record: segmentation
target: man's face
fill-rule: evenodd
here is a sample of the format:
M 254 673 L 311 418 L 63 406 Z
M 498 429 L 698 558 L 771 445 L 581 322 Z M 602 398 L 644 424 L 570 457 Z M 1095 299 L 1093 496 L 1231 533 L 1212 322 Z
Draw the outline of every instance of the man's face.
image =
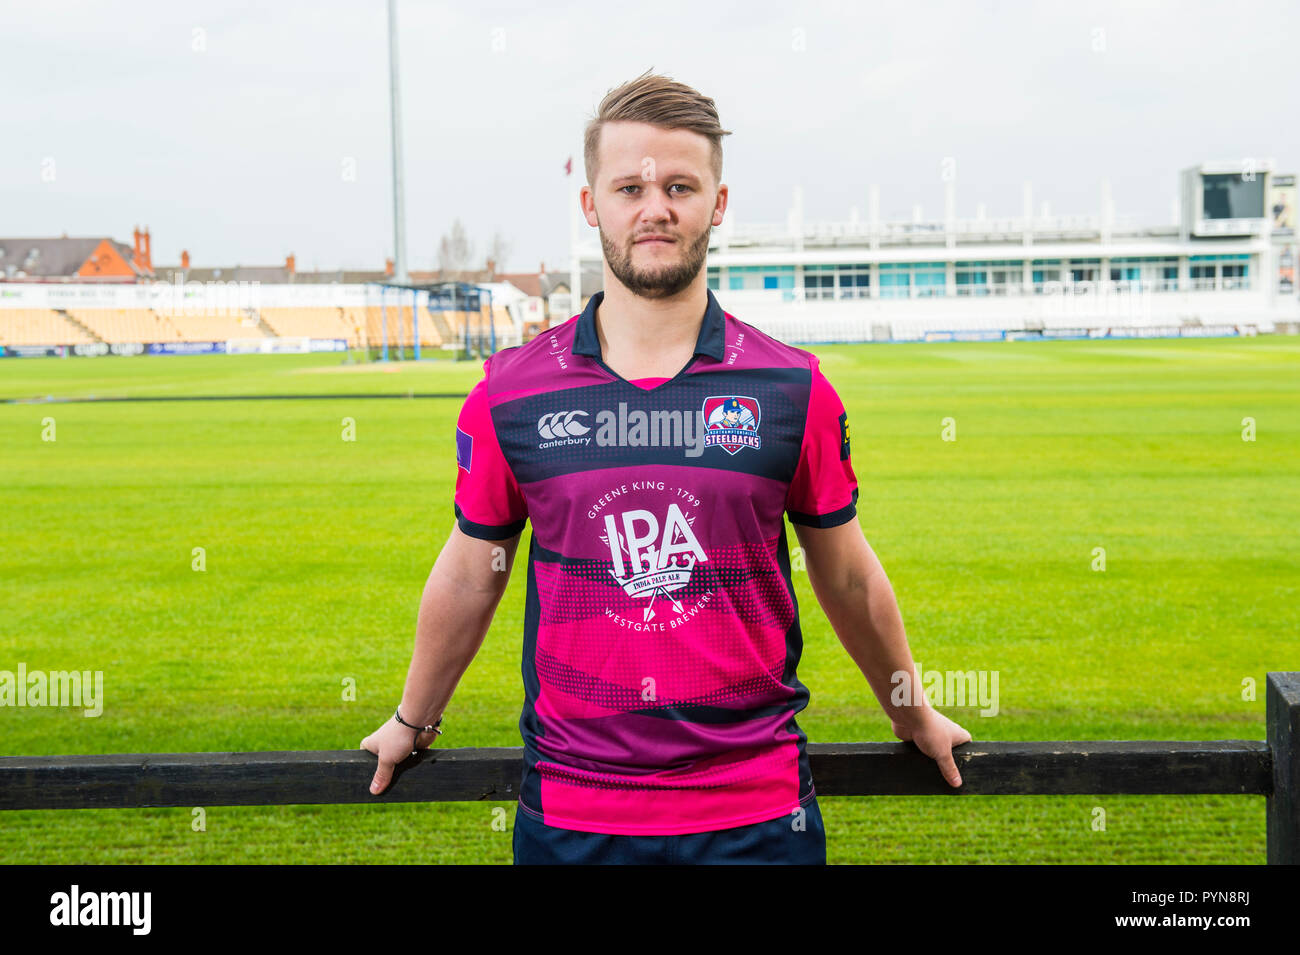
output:
M 664 130 L 645 123 L 613 122 L 602 127 L 599 146 L 599 165 L 594 186 L 583 186 L 581 198 L 588 223 L 598 227 L 605 259 L 616 279 L 637 296 L 655 299 L 671 297 L 686 289 L 699 275 L 706 258 L 711 226 L 720 225 L 727 200 L 727 186 L 714 183 L 710 162 L 709 139 L 686 129 Z

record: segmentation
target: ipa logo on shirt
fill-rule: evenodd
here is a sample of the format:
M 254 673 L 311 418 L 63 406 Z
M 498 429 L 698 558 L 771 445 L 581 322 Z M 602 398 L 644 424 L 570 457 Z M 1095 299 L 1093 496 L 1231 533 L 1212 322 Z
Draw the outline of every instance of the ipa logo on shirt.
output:
M 686 587 L 695 564 L 708 558 L 692 529 L 693 518 L 687 518 L 676 502 L 670 504 L 663 527 L 654 512 L 642 508 L 621 512 L 622 531 L 618 528 L 615 514 L 606 514 L 604 518 L 606 533 L 600 537 L 609 547 L 613 566 L 610 572 L 631 599 L 649 599 L 643 610 L 643 621 L 653 620 L 655 603 L 658 597 L 666 598 L 678 614 L 685 609 L 673 593 Z
M 751 397 L 734 396 L 711 396 L 704 399 L 702 411 L 706 427 L 705 446 L 720 446 L 732 456 L 745 447 L 758 449 L 762 442 L 757 433 L 759 424 L 760 409 L 758 400 Z

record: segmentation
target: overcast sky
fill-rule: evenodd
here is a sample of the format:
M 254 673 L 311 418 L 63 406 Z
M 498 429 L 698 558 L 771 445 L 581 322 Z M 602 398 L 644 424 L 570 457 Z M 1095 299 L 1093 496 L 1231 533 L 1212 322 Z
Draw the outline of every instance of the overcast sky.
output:
M 1300 5 L 1294 2 L 881 2 L 576 2 L 458 3 L 398 0 L 409 267 L 435 268 L 438 239 L 459 216 L 481 254 L 495 231 L 511 243 L 506 270 L 567 269 L 569 214 L 563 163 L 571 154 L 581 176 L 581 129 L 606 91 L 652 67 L 715 98 L 724 128 L 724 177 L 738 222 L 785 221 L 794 184 L 803 184 L 806 218 L 845 219 L 854 204 L 866 218 L 869 184 L 880 183 L 883 218 L 909 218 L 916 202 L 937 219 L 943 209 L 942 161 L 955 160 L 958 214 L 1018 215 L 1025 178 L 1057 214 L 1098 210 L 1101 180 L 1109 176 L 1118 213 L 1167 222 L 1180 168 L 1205 160 L 1274 157 L 1285 173 L 1300 170 L 1297 47 Z M 151 227 L 154 264 L 174 264 L 188 248 L 194 265 L 275 264 L 295 252 L 299 268 L 378 268 L 393 249 L 385 0 L 94 2 L 0 0 L 0 236 L 109 235 L 129 243 L 136 223 Z

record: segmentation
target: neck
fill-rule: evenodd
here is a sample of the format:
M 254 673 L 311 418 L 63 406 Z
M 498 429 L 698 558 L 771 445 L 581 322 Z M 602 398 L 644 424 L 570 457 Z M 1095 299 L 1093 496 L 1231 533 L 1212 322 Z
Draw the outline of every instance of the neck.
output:
M 703 269 L 692 284 L 675 296 L 662 299 L 648 299 L 633 294 L 614 277 L 606 264 L 605 271 L 605 295 L 596 313 L 596 328 L 604 363 L 625 379 L 648 377 L 671 378 L 681 371 L 693 355 L 708 303 L 706 277 Z

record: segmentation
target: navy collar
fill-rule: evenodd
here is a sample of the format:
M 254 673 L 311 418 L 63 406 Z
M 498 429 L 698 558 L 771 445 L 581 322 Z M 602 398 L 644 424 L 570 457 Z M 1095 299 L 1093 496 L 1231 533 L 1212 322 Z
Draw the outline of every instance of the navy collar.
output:
M 706 289 L 707 304 L 696 345 L 695 354 L 703 354 L 722 362 L 724 356 L 725 314 L 711 291 Z M 596 312 L 604 297 L 604 290 L 595 293 L 589 300 L 584 310 L 579 317 L 571 353 L 602 359 L 596 325 Z

